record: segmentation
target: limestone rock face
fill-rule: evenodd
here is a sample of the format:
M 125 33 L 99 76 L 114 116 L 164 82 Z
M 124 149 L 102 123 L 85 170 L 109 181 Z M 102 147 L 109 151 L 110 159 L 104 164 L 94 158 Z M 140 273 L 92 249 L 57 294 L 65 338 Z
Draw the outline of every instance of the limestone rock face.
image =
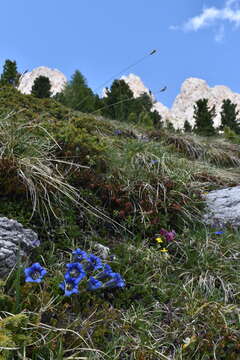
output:
M 164 105 L 156 100 L 154 96 L 151 93 L 149 89 L 145 86 L 140 77 L 134 74 L 130 74 L 127 76 L 122 76 L 121 79 L 125 81 L 129 86 L 133 93 L 135 98 L 140 97 L 143 93 L 147 93 L 152 99 L 153 103 L 152 111 L 157 110 L 164 120 L 171 119 L 171 113 L 169 109 Z
M 144 93 L 147 93 L 154 101 L 154 98 L 150 93 L 149 89 L 146 87 L 145 86 L 140 77 L 134 74 L 130 74 L 127 76 L 123 76 L 122 75 L 121 80 L 124 80 L 129 86 L 132 91 L 135 98 L 140 96 Z
M 240 227 L 240 186 L 235 186 L 237 187 L 228 188 L 212 191 L 207 194 L 205 198 L 206 202 L 206 212 L 204 216 L 204 220 L 208 225 L 212 225 L 220 228 L 225 225 L 229 224 L 235 227 Z
M 51 69 L 47 67 L 42 66 L 37 68 L 36 68 L 30 72 L 28 72 L 22 75 L 19 83 L 18 90 L 25 94 L 30 94 L 34 82 L 37 77 L 42 76 L 48 77 L 50 81 L 51 85 L 51 91 L 52 95 L 54 95 L 62 91 L 64 87 L 67 82 L 67 78 L 66 77 L 63 73 L 56 69 Z
M 176 128 L 183 128 L 184 122 L 187 119 L 191 125 L 194 125 L 193 112 L 194 114 L 194 105 L 196 101 L 203 98 L 207 98 L 209 106 L 212 107 L 214 104 L 216 108 L 216 116 L 214 120 L 214 126 L 217 127 L 220 125 L 221 117 L 220 113 L 221 111 L 222 103 L 224 99 L 230 99 L 233 103 L 237 104 L 237 109 L 240 110 L 240 94 L 234 93 L 228 87 L 224 86 L 216 86 L 211 88 L 204 80 L 196 78 L 189 78 L 182 85 L 180 93 L 176 98 L 171 110 L 172 120 Z
M 0 279 L 6 277 L 14 267 L 16 265 L 19 248 L 20 246 L 20 256 L 27 256 L 31 250 L 35 247 L 40 245 L 37 234 L 30 229 L 24 229 L 22 225 L 17 221 L 2 217 L 0 220 Z
M 156 101 L 154 97 L 145 86 L 140 77 L 133 74 L 128 75 L 121 78 L 126 81 L 133 92 L 135 97 L 139 96 L 145 92 L 152 96 L 153 106 L 152 110 L 157 110 L 164 121 L 169 120 L 172 122 L 175 128 L 183 128 L 185 120 L 188 120 L 191 125 L 194 126 L 194 121 L 193 116 L 195 103 L 200 99 L 206 98 L 210 101 L 208 103 L 211 108 L 214 104 L 216 108 L 216 116 L 214 120 L 214 126 L 218 127 L 220 124 L 221 115 L 220 115 L 223 99 L 230 99 L 235 104 L 237 104 L 237 108 L 240 112 L 240 94 L 232 92 L 230 88 L 221 85 L 210 88 L 206 81 L 198 78 L 189 78 L 183 82 L 179 95 L 176 98 L 171 109 L 170 109 L 161 103 Z

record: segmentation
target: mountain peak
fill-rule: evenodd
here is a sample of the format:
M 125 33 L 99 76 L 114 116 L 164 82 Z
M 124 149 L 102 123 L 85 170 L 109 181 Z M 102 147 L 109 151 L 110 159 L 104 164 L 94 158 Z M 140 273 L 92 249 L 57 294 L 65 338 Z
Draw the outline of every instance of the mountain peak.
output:
M 37 77 L 41 76 L 45 76 L 49 78 L 51 85 L 51 91 L 52 95 L 54 95 L 62 91 L 64 87 L 67 82 L 67 79 L 65 75 L 57 69 L 53 69 L 43 66 L 41 66 L 36 68 L 29 72 L 24 73 L 20 78 L 19 87 L 18 85 L 18 90 L 25 94 L 30 94 L 34 82 Z

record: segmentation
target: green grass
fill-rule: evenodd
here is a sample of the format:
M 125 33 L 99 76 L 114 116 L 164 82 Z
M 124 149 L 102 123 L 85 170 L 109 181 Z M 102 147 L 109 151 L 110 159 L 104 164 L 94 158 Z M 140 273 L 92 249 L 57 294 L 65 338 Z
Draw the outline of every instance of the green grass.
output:
M 69 359 L 150 360 L 166 359 L 171 360 L 240 360 L 240 325 L 239 308 L 240 294 L 239 265 L 240 251 L 239 246 L 240 234 L 229 227 L 224 228 L 224 234 L 219 236 L 213 234 L 217 229 L 205 227 L 201 222 L 203 207 L 202 193 L 217 188 L 236 185 L 239 181 L 239 145 L 233 144 L 222 138 L 206 139 L 187 135 L 170 133 L 165 130 L 154 132 L 144 128 L 71 111 L 52 100 L 41 100 L 20 94 L 15 89 L 7 88 L 0 100 L 0 111 L 2 118 L 0 129 L 1 154 L 0 163 L 1 188 L 0 193 L 0 214 L 15 219 L 38 232 L 42 241 L 41 247 L 34 250 L 29 259 L 22 259 L 18 269 L 0 283 L 0 360 L 65 360 Z M 62 281 L 66 263 L 71 262 L 71 251 L 77 247 L 96 253 L 95 242 L 109 247 L 111 253 L 105 261 L 125 278 L 126 288 L 93 293 L 82 290 L 79 294 L 66 299 L 57 285 Z M 41 284 L 28 284 L 24 283 L 23 268 L 37 261 L 47 268 L 48 274 Z M 164 254 L 155 239 L 161 228 L 177 231 L 175 241 L 162 244 L 169 251 Z M 44 225 L 38 211 L 30 216 L 41 199 L 49 216 L 49 223 Z M 138 140 L 142 133 L 149 141 Z M 52 209 L 57 213 L 57 219 L 52 213 Z M 5 117 L 12 110 L 11 116 Z

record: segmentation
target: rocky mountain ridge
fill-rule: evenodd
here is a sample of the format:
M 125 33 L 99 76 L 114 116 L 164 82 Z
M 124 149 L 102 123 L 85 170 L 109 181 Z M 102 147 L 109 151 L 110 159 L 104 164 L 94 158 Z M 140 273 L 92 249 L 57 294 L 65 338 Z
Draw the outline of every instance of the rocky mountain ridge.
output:
M 237 104 L 237 108 L 240 112 L 240 94 L 234 92 L 228 87 L 221 85 L 209 87 L 206 81 L 198 78 L 188 78 L 183 83 L 179 94 L 174 101 L 172 108 L 168 108 L 160 102 L 156 101 L 152 95 L 151 96 L 154 102 L 153 109 L 158 111 L 162 117 L 164 121 L 169 120 L 172 122 L 175 128 L 183 128 L 186 119 L 192 125 L 194 125 L 194 120 L 193 116 L 194 110 L 194 105 L 198 99 L 207 98 L 209 101 L 209 105 L 211 108 L 214 104 L 216 108 L 216 116 L 214 120 L 214 126 L 217 127 L 220 125 L 220 115 L 223 99 L 230 99 L 235 104 Z M 122 77 L 128 84 L 136 97 L 145 92 L 150 94 L 149 89 L 147 89 L 139 77 L 133 74 L 128 74 L 130 75 Z
M 196 101 L 202 98 L 206 98 L 209 99 L 209 105 L 211 108 L 215 104 L 217 114 L 214 120 L 214 126 L 217 127 L 220 125 L 220 115 L 222 103 L 224 99 L 230 99 L 233 103 L 237 104 L 237 108 L 240 112 L 240 94 L 233 92 L 230 88 L 221 85 L 210 87 L 205 80 L 193 77 L 185 80 L 182 85 L 180 91 L 175 100 L 171 108 L 166 107 L 165 105 L 155 99 L 154 95 L 150 91 L 144 84 L 140 77 L 134 74 L 129 74 L 129 75 L 121 77 L 129 86 L 133 92 L 134 97 L 138 97 L 145 92 L 151 96 L 153 103 L 152 111 L 157 110 L 162 117 L 163 121 L 170 120 L 176 129 L 183 128 L 186 119 L 192 125 L 194 125 L 193 112 Z M 52 69 L 42 66 L 22 75 L 20 79 L 20 83 L 18 88 L 22 93 L 29 94 L 31 93 L 31 89 L 35 79 L 41 75 L 48 77 L 52 86 L 51 90 L 53 95 L 62 91 L 67 82 L 67 78 L 63 73 L 56 69 Z

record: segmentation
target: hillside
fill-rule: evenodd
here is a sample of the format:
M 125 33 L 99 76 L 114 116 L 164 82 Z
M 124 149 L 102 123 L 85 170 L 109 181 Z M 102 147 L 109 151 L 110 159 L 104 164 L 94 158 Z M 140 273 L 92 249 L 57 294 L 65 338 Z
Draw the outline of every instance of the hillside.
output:
M 39 99 L 22 94 L 11 86 L 1 88 L 0 99 L 0 180 L 0 215 L 12 219 L 37 232 L 41 245 L 33 250 L 29 258 L 19 258 L 16 267 L 0 284 L 0 360 L 29 359 L 35 360 L 66 359 L 155 360 L 163 359 L 232 360 L 239 359 L 239 297 L 240 291 L 239 268 L 239 234 L 228 225 L 220 235 L 218 228 L 209 228 L 202 223 L 204 207 L 204 193 L 216 188 L 239 185 L 240 145 L 231 142 L 222 136 L 205 138 L 190 134 L 181 134 L 164 129 L 156 130 L 146 127 L 112 120 L 71 110 L 52 99 Z M 80 284 L 80 293 L 65 297 L 60 287 L 67 262 L 73 261 L 72 251 L 78 248 L 98 256 L 124 279 L 125 286 L 85 290 L 85 278 Z M 40 284 L 25 282 L 23 269 L 38 261 L 48 272 Z M 91 276 L 102 276 L 92 271 Z

